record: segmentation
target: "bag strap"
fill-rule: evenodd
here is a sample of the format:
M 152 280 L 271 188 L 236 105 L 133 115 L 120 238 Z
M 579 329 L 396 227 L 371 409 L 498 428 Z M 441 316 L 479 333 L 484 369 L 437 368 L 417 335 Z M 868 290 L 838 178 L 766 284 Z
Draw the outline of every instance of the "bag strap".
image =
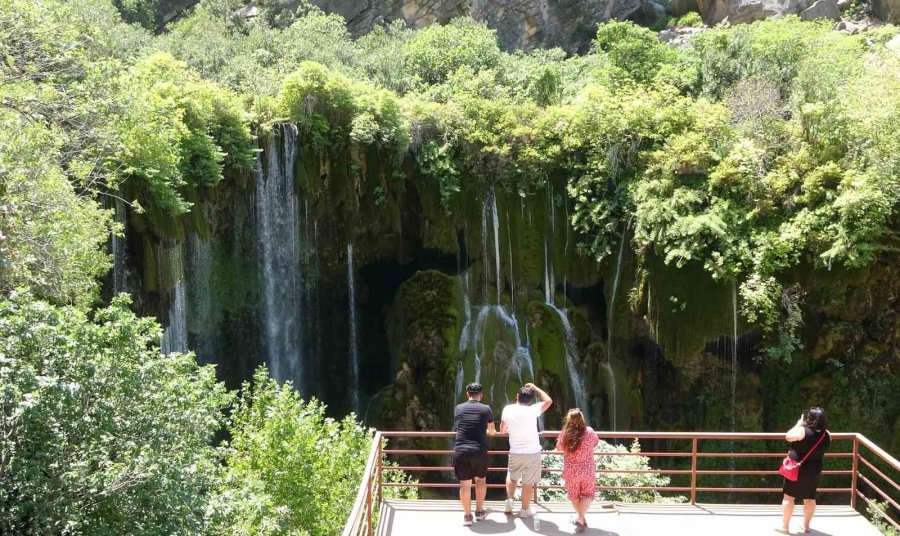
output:
M 824 439 L 825 436 L 829 434 L 827 430 L 824 430 L 820 438 L 811 450 L 809 450 L 799 463 L 800 464 L 801 464 L 814 452 Z

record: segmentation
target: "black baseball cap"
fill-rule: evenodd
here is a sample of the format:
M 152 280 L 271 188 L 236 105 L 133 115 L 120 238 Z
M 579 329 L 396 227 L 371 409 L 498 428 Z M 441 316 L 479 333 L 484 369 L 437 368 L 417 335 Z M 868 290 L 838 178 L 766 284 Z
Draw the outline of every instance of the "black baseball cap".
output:
M 466 390 L 467 394 L 475 394 L 483 392 L 483 386 L 479 383 L 474 382 L 467 385 Z

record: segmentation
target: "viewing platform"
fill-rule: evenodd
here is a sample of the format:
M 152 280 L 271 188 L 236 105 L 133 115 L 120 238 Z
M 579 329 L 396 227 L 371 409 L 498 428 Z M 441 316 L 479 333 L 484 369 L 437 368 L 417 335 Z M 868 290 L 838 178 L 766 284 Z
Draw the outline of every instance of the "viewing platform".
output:
M 618 479 L 597 487 L 602 495 L 625 492 L 656 492 L 665 497 L 679 497 L 680 503 L 650 503 L 597 500 L 587 515 L 588 530 L 582 534 L 601 536 L 757 535 L 774 534 L 781 521 L 781 478 L 776 468 L 787 449 L 783 434 L 745 433 L 597 432 L 601 440 L 629 445 L 635 438 L 641 442 L 642 452 L 619 449 L 613 452 L 597 452 L 598 456 L 642 456 L 652 461 L 649 469 L 600 468 L 597 472 L 617 476 L 648 474 L 670 477 L 673 481 L 664 486 L 639 486 L 619 483 Z M 343 531 L 343 536 L 502 534 L 573 534 L 575 527 L 569 523 L 574 511 L 568 502 L 536 500 L 537 521 L 504 514 L 500 493 L 505 467 L 506 450 L 489 450 L 493 460 L 488 475 L 487 518 L 468 527 L 462 526 L 462 509 L 453 492 L 459 487 L 453 480 L 449 459 L 453 432 L 376 432 L 356 499 Z M 816 536 L 877 536 L 881 533 L 864 514 L 866 506 L 877 501 L 887 507 L 877 515 L 882 523 L 900 528 L 897 518 L 900 513 L 900 462 L 859 433 L 832 433 L 832 446 L 826 457 L 817 510 L 809 534 Z M 414 486 L 421 492 L 418 500 L 385 498 L 385 489 Z M 403 470 L 419 480 L 415 483 L 400 483 L 384 478 L 386 470 Z M 802 522 L 802 501 L 798 501 L 790 527 L 798 535 Z M 440 497 L 422 497 L 426 490 L 445 490 Z M 492 448 L 506 443 L 500 433 L 492 438 Z M 556 439 L 558 432 L 542 432 L 544 439 Z M 560 485 L 541 485 L 540 490 L 562 489 Z M 543 473 L 560 472 L 558 468 L 544 467 Z M 544 457 L 560 453 L 545 450 Z M 761 485 L 748 485 L 747 481 L 757 481 Z M 383 462 L 397 464 L 388 469 Z

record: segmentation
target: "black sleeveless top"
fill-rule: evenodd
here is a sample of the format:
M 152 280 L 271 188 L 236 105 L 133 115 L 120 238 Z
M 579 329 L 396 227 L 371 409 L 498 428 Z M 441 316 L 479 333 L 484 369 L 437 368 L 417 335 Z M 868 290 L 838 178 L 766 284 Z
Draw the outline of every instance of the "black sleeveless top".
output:
M 830 435 L 825 431 L 815 431 L 808 427 L 804 427 L 805 437 L 798 441 L 792 442 L 789 454 L 790 458 L 795 461 L 800 461 L 819 441 L 824 433 L 826 436 L 806 460 L 801 467 L 806 466 L 818 466 L 820 469 L 825 453 L 829 450 L 831 441 Z

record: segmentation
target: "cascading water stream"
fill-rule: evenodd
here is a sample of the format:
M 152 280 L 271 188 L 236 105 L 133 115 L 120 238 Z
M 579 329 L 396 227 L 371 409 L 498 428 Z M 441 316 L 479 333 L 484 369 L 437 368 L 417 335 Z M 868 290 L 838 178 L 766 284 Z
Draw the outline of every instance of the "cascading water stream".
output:
M 302 391 L 302 357 L 303 323 L 301 318 L 302 290 L 298 201 L 294 189 L 294 168 L 297 146 L 297 126 L 287 124 L 281 127 L 283 145 L 279 151 L 277 136 L 270 137 L 267 153 L 268 166 L 264 175 L 259 159 L 256 172 L 256 224 L 257 242 L 260 246 L 260 260 L 263 279 L 264 300 L 262 310 L 267 359 L 271 374 L 279 381 L 291 380 Z
M 162 353 L 167 354 L 175 352 L 184 352 L 188 351 L 185 287 L 184 261 L 181 244 L 168 250 L 165 256 L 164 266 L 172 282 L 171 295 L 167 312 L 168 324 L 164 331 L 161 346 Z
M 546 304 L 554 310 L 560 319 L 564 332 L 564 337 L 566 366 L 570 377 L 570 381 L 577 405 L 582 411 L 587 422 L 590 422 L 590 409 L 586 386 L 583 378 L 578 370 L 577 361 L 576 361 L 578 353 L 576 340 L 565 310 L 560 309 L 551 304 Z
M 127 261 L 125 253 L 125 237 L 113 234 L 111 238 L 111 251 L 113 259 L 113 291 L 115 295 L 127 291 L 126 284 L 126 273 Z M 124 225 L 126 222 L 126 215 L 125 206 L 120 193 L 114 198 L 114 218 L 117 223 Z
M 611 399 L 610 420 L 612 431 L 617 431 L 617 402 L 616 381 L 614 371 L 612 366 L 613 350 L 613 331 L 614 323 L 615 305 L 623 255 L 627 240 L 628 224 L 626 222 L 623 232 L 619 251 L 618 255 L 607 317 L 607 354 L 606 367 L 609 379 L 609 386 Z
M 731 426 L 733 432 L 736 428 L 736 392 L 737 370 L 738 338 L 737 298 L 736 282 L 733 282 L 732 288 L 733 308 L 733 332 L 732 355 L 731 378 Z
M 360 403 L 360 381 L 359 376 L 360 370 L 356 315 L 356 303 L 354 273 L 353 248 L 352 241 L 347 246 L 347 273 L 349 305 L 350 339 L 349 343 L 350 351 L 351 395 L 351 402 L 353 410 L 359 415 L 361 410 Z

